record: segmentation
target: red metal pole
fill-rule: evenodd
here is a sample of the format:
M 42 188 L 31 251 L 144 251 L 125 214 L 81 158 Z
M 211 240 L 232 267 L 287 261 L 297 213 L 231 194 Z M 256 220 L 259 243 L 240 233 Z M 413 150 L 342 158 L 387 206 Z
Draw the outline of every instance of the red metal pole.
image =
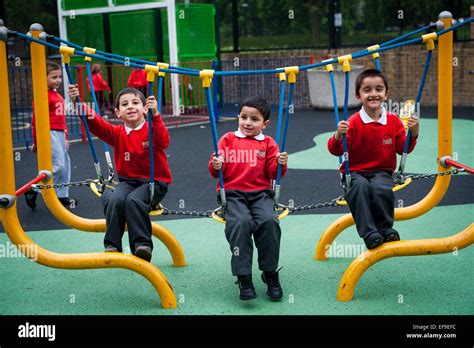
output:
M 464 169 L 464 171 L 472 175 L 474 175 L 474 169 L 467 166 L 463 164 L 461 164 L 451 159 L 446 159 L 445 162 L 447 165 L 460 169 Z
M 30 189 L 33 184 L 36 184 L 46 179 L 47 175 L 44 173 L 41 174 L 37 176 L 37 177 L 26 184 L 16 191 L 16 195 L 17 197 L 20 196 Z

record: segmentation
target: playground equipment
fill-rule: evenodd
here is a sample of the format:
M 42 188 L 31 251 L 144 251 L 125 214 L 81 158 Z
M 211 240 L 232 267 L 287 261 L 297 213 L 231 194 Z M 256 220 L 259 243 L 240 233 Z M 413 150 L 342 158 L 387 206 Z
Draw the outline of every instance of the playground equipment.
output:
M 451 155 L 452 61 L 452 30 L 472 22 L 472 18 L 451 27 L 451 15 L 443 12 L 440 17 L 444 24 L 443 30 L 410 40 L 367 49 L 353 54 L 299 67 L 290 67 L 267 70 L 232 71 L 196 70 L 170 66 L 158 70 L 164 73 L 181 74 L 201 77 L 210 115 L 214 149 L 217 155 L 217 135 L 211 91 L 212 79 L 217 76 L 264 74 L 278 74 L 281 85 L 277 143 L 284 152 L 293 91 L 297 73 L 304 70 L 339 63 L 343 65 L 343 69 L 350 69 L 350 60 L 385 51 L 406 45 L 413 45 L 439 39 L 439 138 L 438 143 L 439 157 Z M 34 78 L 35 104 L 38 109 L 38 168 L 51 171 L 51 149 L 49 141 L 49 123 L 46 117 L 48 108 L 46 103 L 45 58 L 44 45 L 57 50 L 62 48 L 46 41 L 47 36 L 39 25 L 32 25 L 31 36 L 25 35 L 2 28 L 3 47 L 8 35 L 16 35 L 31 42 L 32 65 Z M 382 246 L 367 253 L 359 259 L 365 262 L 355 266 L 356 271 L 350 272 L 343 289 L 354 289 L 358 279 L 363 272 L 362 267 L 370 265 L 386 257 L 431 252 L 446 252 L 446 248 L 452 245 L 459 249 L 472 244 L 473 224 L 455 238 L 423 241 L 397 242 Z M 113 267 L 123 267 L 135 270 L 143 265 L 131 256 L 99 253 L 81 257 L 74 254 L 72 260 L 58 254 L 51 255 L 44 251 L 46 258 L 41 259 L 42 264 L 63 268 L 87 268 L 92 266 Z M 6 208 L 1 210 L 0 216 L 13 241 L 30 243 L 22 230 L 17 228 L 18 224 L 15 206 L 13 164 L 4 174 L 9 177 L 0 187 L 0 193 L 7 192 L 0 199 L 0 203 Z M 452 171 L 436 174 L 437 178 L 433 189 L 423 200 L 412 206 L 395 210 L 395 220 L 410 219 L 421 215 L 433 208 L 441 199 L 449 186 L 450 176 L 442 174 L 456 174 Z M 74 228 L 87 231 L 105 231 L 105 220 L 91 220 L 78 217 L 71 213 L 60 204 L 50 184 L 43 195 L 47 206 L 59 220 Z M 331 225 L 321 238 L 316 254 L 316 259 L 325 259 L 324 250 L 343 229 L 354 223 L 352 216 L 348 214 Z M 152 233 L 165 243 L 173 258 L 174 265 L 181 266 L 185 265 L 184 256 L 178 243 L 170 233 L 155 223 Z M 73 54 L 125 65 L 126 57 L 104 53 L 100 55 L 84 49 L 84 51 L 75 51 Z M 175 298 L 168 293 L 171 289 L 161 274 L 156 286 L 162 298 L 162 306 L 169 308 L 176 305 L 170 298 Z M 287 77 L 290 84 L 284 132 L 280 140 L 280 136 L 284 99 L 284 84 Z M 286 213 L 328 206 L 336 206 L 338 197 L 330 202 L 292 208 Z M 12 162 L 11 153 L 11 138 L 5 138 L 8 145 L 1 154 L 6 163 Z M 144 63 L 155 67 L 155 63 L 129 60 L 128 65 L 135 68 L 146 69 Z M 278 202 L 281 173 L 281 167 L 275 185 L 275 208 L 281 208 Z M 221 190 L 222 211 L 225 212 L 225 193 L 222 172 L 220 172 L 219 183 Z M 11 134 L 11 125 L 2 120 L 0 131 Z M 208 212 L 195 214 L 175 211 L 177 215 L 190 215 L 209 216 Z M 8 97 L 8 86 L 2 85 L 4 99 Z M 152 279 L 151 273 L 156 275 L 158 271 L 151 268 L 146 276 Z M 9 111 L 9 104 L 1 103 L 5 114 Z M 351 292 L 348 296 L 337 296 L 341 300 L 347 300 L 353 297 Z M 443 162 L 446 166 L 455 165 L 452 160 L 448 159 Z M 1 75 L 5 82 L 7 77 L 6 68 L 2 67 L 5 71 Z M 369 258 L 375 252 L 379 252 L 378 258 Z M 52 178 L 46 178 L 46 183 L 52 183 Z M 175 213 L 166 209 L 164 213 Z M 170 301 L 164 303 L 165 298 Z
M 134 256 L 118 253 L 61 254 L 52 252 L 42 248 L 32 241 L 25 233 L 18 219 L 15 200 L 15 182 L 11 128 L 6 49 L 7 31 L 6 27 L 0 27 L 0 83 L 1 97 L 0 111 L 2 115 L 0 119 L 0 131 L 3 140 L 0 145 L 0 161 L 3 167 L 2 176 L 0 187 L 2 206 L 0 210 L 0 217 L 10 240 L 21 250 L 34 250 L 34 253 L 26 253 L 28 257 L 43 265 L 54 268 L 69 269 L 122 268 L 131 270 L 141 274 L 150 281 L 157 291 L 163 308 L 176 308 L 176 299 L 172 289 L 166 278 L 158 268 L 151 264 Z M 31 47 L 34 76 L 35 105 L 38 111 L 38 165 L 52 173 L 51 146 L 49 139 L 49 126 L 48 113 L 44 46 L 32 43 Z M 105 227 L 103 222 L 96 222 L 78 218 L 61 210 L 61 205 L 53 190 L 45 190 L 43 195 L 46 203 L 53 213 L 58 217 L 64 218 L 71 225 L 77 224 L 86 227 L 90 230 L 99 230 Z M 33 37 L 39 37 L 41 32 L 39 26 L 32 26 L 31 30 Z M 46 182 L 52 183 L 52 179 L 50 175 Z
M 353 261 L 346 271 L 340 283 L 337 298 L 341 301 L 350 301 L 353 297 L 355 288 L 359 279 L 366 270 L 377 262 L 386 258 L 397 256 L 425 255 L 452 252 L 454 248 L 461 249 L 474 243 L 474 224 L 472 224 L 463 231 L 451 237 L 447 238 L 411 241 L 400 241 L 383 244 L 375 249 L 369 250 Z M 438 159 L 452 155 L 452 45 L 453 39 L 452 31 L 449 31 L 452 23 L 452 15 L 448 12 L 441 12 L 440 19 L 444 25 L 444 29 L 441 33 L 437 33 L 438 43 Z M 429 193 L 420 201 L 411 206 L 395 209 L 395 220 L 405 220 L 414 218 L 424 214 L 436 206 L 443 197 L 449 187 L 450 175 L 438 175 L 434 185 Z M 327 228 L 321 237 L 316 248 L 315 257 L 318 261 L 327 259 L 327 250 L 339 233 L 355 223 L 351 214 L 347 214 L 337 220 Z M 439 161 L 438 171 L 455 164 L 449 160 L 443 162 Z

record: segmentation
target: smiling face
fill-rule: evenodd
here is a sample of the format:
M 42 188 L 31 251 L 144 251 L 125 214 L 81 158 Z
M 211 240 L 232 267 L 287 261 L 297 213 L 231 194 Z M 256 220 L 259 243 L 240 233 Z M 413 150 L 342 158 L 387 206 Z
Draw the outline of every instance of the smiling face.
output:
M 62 82 L 62 72 L 59 68 L 59 70 L 50 70 L 47 74 L 47 83 L 48 89 L 58 89 L 60 86 Z
M 139 96 L 133 93 L 126 93 L 120 96 L 117 107 L 115 109 L 115 113 L 117 117 L 123 119 L 125 123 L 128 127 L 133 129 L 140 125 L 144 120 L 147 110 L 143 102 Z
M 257 108 L 247 106 L 243 106 L 240 112 L 239 117 L 239 129 L 245 136 L 249 137 L 253 137 L 257 135 L 264 129 L 267 127 L 270 121 L 268 120 L 264 120 L 263 116 Z
M 369 76 L 364 78 L 358 90 L 356 95 L 357 99 L 361 101 L 363 105 L 365 110 L 369 113 L 379 112 L 381 107 L 382 102 L 386 100 L 388 95 L 388 91 L 383 80 L 380 76 Z

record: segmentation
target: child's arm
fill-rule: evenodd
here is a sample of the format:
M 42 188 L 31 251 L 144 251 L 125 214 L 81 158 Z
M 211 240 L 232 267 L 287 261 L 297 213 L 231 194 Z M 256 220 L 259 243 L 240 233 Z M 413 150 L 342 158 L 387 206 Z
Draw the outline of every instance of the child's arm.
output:
M 338 127 L 337 130 L 334 135 L 329 138 L 328 143 L 328 149 L 330 153 L 336 156 L 341 156 L 343 153 L 343 146 L 342 142 L 343 136 L 345 133 L 347 135 L 349 131 L 349 122 L 343 120 L 338 123 Z
M 88 125 L 91 132 L 102 140 L 109 144 L 109 145 L 114 146 L 114 142 L 115 136 L 114 126 L 106 122 L 90 108 L 82 102 L 82 111 L 84 114 Z M 76 85 L 68 85 L 68 95 L 71 100 L 75 103 L 76 97 L 79 97 L 79 90 L 76 83 Z M 79 108 L 75 108 L 79 112 Z

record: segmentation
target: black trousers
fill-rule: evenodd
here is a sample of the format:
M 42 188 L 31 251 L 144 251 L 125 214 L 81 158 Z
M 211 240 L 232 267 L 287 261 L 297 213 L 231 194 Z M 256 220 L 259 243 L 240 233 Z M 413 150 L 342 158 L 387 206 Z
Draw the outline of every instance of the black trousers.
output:
M 148 180 L 142 179 L 121 179 L 114 191 L 106 190 L 101 197 L 102 202 L 106 219 L 106 232 L 104 242 L 105 246 L 112 245 L 122 252 L 122 239 L 125 229 L 127 223 L 130 247 L 132 254 L 138 246 L 145 245 L 149 246 L 153 249 L 152 237 L 151 239 L 152 232 L 151 221 L 149 216 L 150 208 L 149 206 L 150 200 Z M 168 188 L 168 184 L 155 180 L 154 204 L 158 204 L 163 199 L 167 192 Z
M 391 173 L 384 171 L 379 171 L 370 173 L 356 172 L 351 173 L 351 187 L 345 197 L 351 212 L 354 218 L 359 235 L 363 238 L 374 232 L 379 232 L 393 227 L 394 219 L 394 208 L 395 196 L 392 190 L 393 186 L 393 182 Z
M 252 274 L 253 244 L 252 235 L 258 251 L 258 259 L 259 269 L 263 271 L 273 271 L 277 269 L 279 260 L 281 233 L 280 224 L 273 206 L 272 192 L 268 190 L 249 192 L 237 190 L 226 191 L 227 205 L 225 233 L 232 253 L 231 260 L 231 266 L 232 274 L 236 276 Z

